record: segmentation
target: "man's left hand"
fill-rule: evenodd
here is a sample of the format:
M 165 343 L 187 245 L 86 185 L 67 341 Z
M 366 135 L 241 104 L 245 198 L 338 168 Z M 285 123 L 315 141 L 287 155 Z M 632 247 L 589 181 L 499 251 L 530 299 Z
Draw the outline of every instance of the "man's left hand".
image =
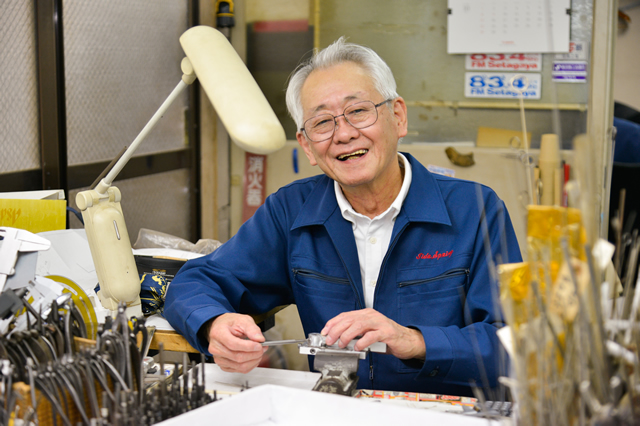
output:
M 327 322 L 321 333 L 326 336 L 326 345 L 332 345 L 338 342 L 339 347 L 344 348 L 354 338 L 361 337 L 353 349 L 361 350 L 377 342 L 382 342 L 386 344 L 388 353 L 400 359 L 417 359 L 424 360 L 426 349 L 424 339 L 420 331 L 402 326 L 373 309 L 366 309 L 341 313 Z

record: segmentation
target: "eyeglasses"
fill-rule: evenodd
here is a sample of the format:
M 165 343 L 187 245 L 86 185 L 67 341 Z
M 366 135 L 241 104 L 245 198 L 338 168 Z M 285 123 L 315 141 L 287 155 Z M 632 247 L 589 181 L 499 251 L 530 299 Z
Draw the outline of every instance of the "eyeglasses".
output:
M 375 105 L 372 101 L 364 101 L 353 104 L 345 108 L 342 115 L 334 116 L 331 114 L 323 114 L 312 117 L 305 121 L 303 128 L 298 130 L 305 132 L 306 138 L 313 142 L 321 142 L 330 139 L 334 134 L 337 124 L 338 117 L 344 117 L 347 123 L 357 129 L 361 129 L 369 127 L 376 123 L 378 116 L 377 108 L 393 99 L 388 99 Z

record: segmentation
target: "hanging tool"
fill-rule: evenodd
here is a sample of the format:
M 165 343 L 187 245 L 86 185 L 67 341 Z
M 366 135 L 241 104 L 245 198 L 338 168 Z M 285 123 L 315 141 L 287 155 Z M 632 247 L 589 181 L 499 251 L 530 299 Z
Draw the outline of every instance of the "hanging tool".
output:
M 235 26 L 234 9 L 234 0 L 217 0 L 215 5 L 216 17 L 216 28 L 230 40 L 231 36 L 231 28 Z

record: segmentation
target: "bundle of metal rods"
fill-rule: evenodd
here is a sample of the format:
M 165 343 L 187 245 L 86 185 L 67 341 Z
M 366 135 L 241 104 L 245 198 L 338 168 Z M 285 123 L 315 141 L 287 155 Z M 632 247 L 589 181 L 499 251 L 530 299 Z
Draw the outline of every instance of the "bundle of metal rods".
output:
M 589 236 L 589 216 L 582 213 L 592 204 L 581 199 L 581 209 L 546 206 L 530 206 L 528 210 L 527 249 L 527 262 L 498 266 L 501 284 L 501 302 L 513 339 L 510 377 L 501 378 L 511 389 L 515 404 L 514 412 L 518 423 L 526 425 L 640 425 L 640 324 L 639 320 L 640 296 L 636 283 L 640 242 L 637 231 L 619 232 L 614 263 L 610 260 L 614 251 L 609 243 Z M 620 215 L 614 219 L 613 228 L 622 231 L 622 221 Z M 589 186 L 581 183 L 579 187 L 580 197 L 584 198 Z M 623 286 L 619 284 L 618 276 L 622 277 Z
M 120 306 L 117 317 L 100 325 L 96 343 L 79 348 L 73 344 L 75 338 L 83 337 L 72 319 L 71 306 L 67 301 L 66 311 L 54 307 L 47 318 L 37 317 L 37 326 L 28 331 L 0 337 L 0 373 L 2 392 L 0 399 L 0 425 L 8 425 L 15 419 L 21 419 L 28 424 L 45 425 L 151 425 L 212 402 L 217 398 L 205 392 L 204 368 L 195 368 L 195 360 L 189 366 L 185 355 L 182 366 L 175 364 L 172 374 L 168 377 L 164 371 L 164 351 L 160 348 L 161 374 L 147 374 L 147 365 L 143 360 L 146 350 L 147 331 L 143 318 L 127 320 L 124 305 Z M 142 334 L 142 344 L 138 347 L 136 334 Z M 19 292 L 20 299 L 25 295 Z

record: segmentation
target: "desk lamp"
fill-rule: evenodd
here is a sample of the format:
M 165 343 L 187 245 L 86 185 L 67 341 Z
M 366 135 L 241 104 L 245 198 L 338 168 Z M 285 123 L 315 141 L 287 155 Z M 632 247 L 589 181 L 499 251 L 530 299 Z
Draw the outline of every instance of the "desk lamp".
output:
M 215 29 L 205 26 L 197 26 L 185 31 L 179 39 L 186 56 L 181 62 L 182 79 L 110 171 L 93 190 L 82 191 L 76 195 L 76 202 L 83 215 L 88 240 L 100 286 L 98 297 L 105 308 L 115 313 L 119 302 L 126 302 L 128 317 L 142 315 L 140 297 L 140 282 L 120 203 L 122 193 L 112 183 L 139 145 L 182 91 L 197 78 L 211 102 L 233 141 L 243 149 L 256 154 L 267 154 L 282 148 L 286 140 L 284 131 L 264 95 L 240 58 L 225 36 Z

